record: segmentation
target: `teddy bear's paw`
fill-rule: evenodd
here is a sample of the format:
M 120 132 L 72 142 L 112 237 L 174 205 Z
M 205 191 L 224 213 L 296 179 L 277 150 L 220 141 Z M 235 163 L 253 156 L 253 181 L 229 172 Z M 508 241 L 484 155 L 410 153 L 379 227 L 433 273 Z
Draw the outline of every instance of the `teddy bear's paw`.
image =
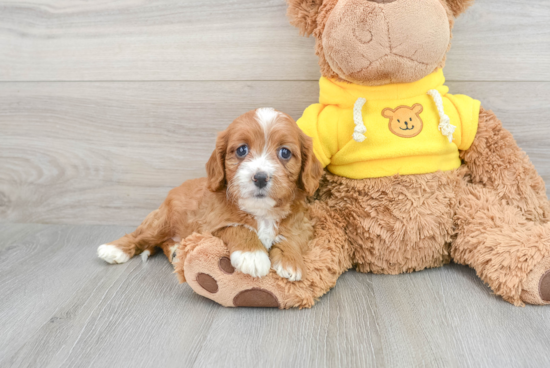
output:
M 185 280 L 196 293 L 227 307 L 263 307 L 284 308 L 283 302 L 284 288 L 278 284 L 279 279 L 274 272 L 270 272 L 270 261 L 265 253 L 268 263 L 266 276 L 259 278 L 238 271 L 234 265 L 233 258 L 229 254 L 227 247 L 222 240 L 213 236 L 194 234 L 192 240 L 186 239 L 189 252 L 177 251 L 175 263 L 177 273 L 183 272 Z M 190 242 L 195 243 L 189 247 Z
M 547 270 L 541 277 L 539 281 L 539 295 L 544 302 L 549 303 L 550 301 L 550 270 Z
M 539 305 L 550 304 L 550 258 L 544 258 L 538 265 L 534 267 L 532 271 L 528 274 L 526 279 L 522 285 L 521 300 L 525 303 Z

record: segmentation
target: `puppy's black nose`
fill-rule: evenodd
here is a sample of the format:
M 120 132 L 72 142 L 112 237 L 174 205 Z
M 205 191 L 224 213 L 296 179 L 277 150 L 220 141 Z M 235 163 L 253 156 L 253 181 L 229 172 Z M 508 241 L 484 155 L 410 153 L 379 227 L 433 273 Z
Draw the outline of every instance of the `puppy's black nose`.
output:
M 257 187 L 261 189 L 265 187 L 266 186 L 268 181 L 268 177 L 267 173 L 263 172 L 259 172 L 255 174 L 253 178 L 256 187 Z

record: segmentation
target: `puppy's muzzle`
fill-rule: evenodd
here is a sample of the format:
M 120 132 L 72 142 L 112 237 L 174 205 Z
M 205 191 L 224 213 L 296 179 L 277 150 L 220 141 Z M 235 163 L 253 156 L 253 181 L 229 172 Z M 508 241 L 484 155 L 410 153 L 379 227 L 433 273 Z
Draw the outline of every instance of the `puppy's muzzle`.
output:
M 261 189 L 267 186 L 267 184 L 269 180 L 267 173 L 263 172 L 259 172 L 254 175 L 253 179 L 255 186 Z

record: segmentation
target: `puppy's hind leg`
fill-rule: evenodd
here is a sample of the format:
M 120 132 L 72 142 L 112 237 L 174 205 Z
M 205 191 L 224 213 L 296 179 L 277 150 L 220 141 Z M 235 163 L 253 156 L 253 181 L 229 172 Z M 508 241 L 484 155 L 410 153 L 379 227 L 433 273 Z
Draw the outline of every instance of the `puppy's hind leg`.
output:
M 149 257 L 154 256 L 160 249 L 165 254 L 171 264 L 175 259 L 176 255 L 176 251 L 181 241 L 180 237 L 172 237 L 155 246 L 151 246 L 142 251 L 140 255 L 143 262 L 147 262 Z
M 134 232 L 127 234 L 119 239 L 109 243 L 98 247 L 97 253 L 100 258 L 111 264 L 118 264 L 126 262 L 135 255 L 144 253 L 147 256 L 152 255 L 154 251 L 154 247 L 164 242 L 170 235 L 170 227 L 167 221 L 166 212 L 162 205 L 161 208 L 150 213 Z
M 176 252 L 178 247 L 181 242 L 181 238 L 177 237 L 173 237 L 166 240 L 160 244 L 155 248 L 152 250 L 158 249 L 160 248 L 163 252 L 171 264 L 172 263 L 173 263 L 176 257 Z M 147 250 L 143 252 L 145 253 L 149 250 Z M 142 258 L 144 258 L 143 253 L 142 254 Z

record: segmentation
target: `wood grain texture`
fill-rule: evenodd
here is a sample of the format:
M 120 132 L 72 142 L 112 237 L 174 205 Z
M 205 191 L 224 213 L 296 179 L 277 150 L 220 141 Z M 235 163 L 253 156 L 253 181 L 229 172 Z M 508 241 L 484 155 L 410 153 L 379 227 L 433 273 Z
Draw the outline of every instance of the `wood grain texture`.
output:
M 140 0 L 95 1 L 57 0 L 0 0 L 0 81 L 188 80 L 316 80 L 319 75 L 316 56 L 313 51 L 314 40 L 303 38 L 287 22 L 285 0 L 241 0 L 237 1 L 215 0 L 157 0 L 144 2 Z M 446 70 L 449 80 L 505 81 L 550 81 L 550 3 L 546 0 L 477 0 L 475 5 L 457 21 Z
M 214 147 L 216 132 L 223 130 L 238 115 L 259 106 L 273 106 L 298 118 L 306 107 L 318 99 L 317 82 L 110 82 L 46 83 L 0 83 L 0 209 L 0 219 L 16 222 L 137 225 L 151 211 L 159 206 L 170 189 L 189 179 L 205 175 L 204 166 Z M 453 93 L 464 93 L 481 100 L 486 108 L 493 109 L 529 155 L 546 182 L 550 182 L 550 149 L 547 143 L 550 126 L 536 123 L 547 120 L 550 110 L 547 97 L 550 93 L 550 83 L 454 82 L 448 84 Z
M 33 222 L 138 224 L 151 209 L 158 207 L 170 189 L 188 179 L 205 176 L 204 166 L 213 149 L 217 132 L 222 130 L 235 118 L 245 112 L 259 106 L 270 105 L 299 117 L 309 98 L 317 94 L 315 83 L 307 82 L 284 83 L 278 82 L 240 82 L 136 83 L 0 83 L 0 198 L 0 218 Z M 70 206 L 72 213 L 66 211 Z
M 534 306 L 515 307 L 492 295 L 470 269 L 456 265 L 399 276 L 347 273 L 340 278 L 338 285 L 311 310 L 226 309 L 193 293 L 186 284 L 179 285 L 165 256 L 152 257 L 145 265 L 138 257 L 123 265 L 108 265 L 95 257 L 96 246 L 124 234 L 129 228 L 112 226 L 9 224 L 0 224 L 0 325 L 0 367 L 219 367 L 442 367 L 542 367 L 550 364 L 547 348 L 550 342 L 550 308 Z

